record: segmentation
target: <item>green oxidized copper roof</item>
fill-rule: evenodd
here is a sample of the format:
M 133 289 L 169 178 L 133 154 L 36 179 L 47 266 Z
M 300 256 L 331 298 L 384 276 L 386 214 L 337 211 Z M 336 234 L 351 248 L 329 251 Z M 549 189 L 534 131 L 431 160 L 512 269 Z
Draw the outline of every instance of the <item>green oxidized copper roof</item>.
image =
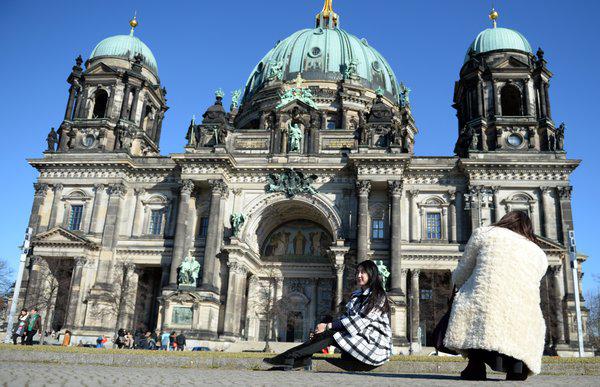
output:
M 98 43 L 90 55 L 90 59 L 102 57 L 113 57 L 124 58 L 133 61 L 135 56 L 139 53 L 143 56 L 142 63 L 152 71 L 156 75 L 158 75 L 158 68 L 156 60 L 153 54 L 146 44 L 142 42 L 138 37 L 131 35 L 118 35 L 107 38 Z
M 465 62 L 466 62 L 470 59 L 470 55 L 475 55 L 496 50 L 514 50 L 532 53 L 532 50 L 530 45 L 526 38 L 520 33 L 514 30 L 506 28 L 489 28 L 479 33 L 467 51 Z
M 278 42 L 276 46 L 268 52 L 251 73 L 245 89 L 244 98 L 249 98 L 265 83 L 275 76 L 282 81 L 290 81 L 295 79 L 299 72 L 304 80 L 337 80 L 350 77 L 355 79 L 367 87 L 373 90 L 381 87 L 388 96 L 395 100 L 398 99 L 397 78 L 387 62 L 365 39 L 361 39 L 339 28 L 318 28 L 312 29 L 304 29 L 296 32 L 282 41 Z

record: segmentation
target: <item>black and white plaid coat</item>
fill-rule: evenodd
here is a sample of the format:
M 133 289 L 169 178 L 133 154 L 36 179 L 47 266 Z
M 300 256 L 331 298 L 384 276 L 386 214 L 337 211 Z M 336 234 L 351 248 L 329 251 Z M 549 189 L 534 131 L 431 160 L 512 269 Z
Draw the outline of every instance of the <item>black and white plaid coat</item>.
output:
M 368 300 L 370 293 L 370 288 L 364 291 L 360 290 L 353 292 L 350 300 L 346 305 L 346 313 L 341 317 L 341 321 L 347 332 L 336 332 L 334 338 L 341 349 L 360 361 L 370 365 L 378 366 L 388 361 L 392 353 L 392 332 L 388 315 L 382 312 L 379 308 L 375 308 L 365 315 L 363 312 Z

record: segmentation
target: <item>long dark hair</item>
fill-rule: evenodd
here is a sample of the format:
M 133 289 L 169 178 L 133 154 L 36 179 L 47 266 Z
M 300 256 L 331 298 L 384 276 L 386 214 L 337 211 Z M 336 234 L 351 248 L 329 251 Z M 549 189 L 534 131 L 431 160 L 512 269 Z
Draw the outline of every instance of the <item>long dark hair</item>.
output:
M 497 222 L 491 225 L 493 226 L 506 228 L 510 230 L 523 236 L 533 242 L 539 245 L 539 243 L 533 231 L 533 226 L 531 221 L 528 215 L 524 211 L 520 211 L 510 211 L 505 215 Z
M 390 312 L 390 306 L 377 265 L 371 260 L 366 260 L 358 264 L 357 269 L 362 268 L 367 274 L 369 279 L 367 285 L 370 290 L 370 294 L 366 303 L 363 313 L 367 314 L 374 309 L 381 309 L 381 311 L 389 316 Z

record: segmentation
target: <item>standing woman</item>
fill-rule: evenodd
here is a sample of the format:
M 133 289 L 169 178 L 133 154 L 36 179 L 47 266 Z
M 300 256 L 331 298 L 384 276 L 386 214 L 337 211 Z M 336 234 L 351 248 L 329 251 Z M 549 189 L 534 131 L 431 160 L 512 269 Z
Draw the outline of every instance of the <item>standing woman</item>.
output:
M 474 231 L 466 246 L 464 254 L 451 278 L 458 291 L 455 297 L 444 342 L 445 346 L 462 354 L 470 359 L 468 365 L 461 373 L 461 378 L 469 380 L 486 380 L 486 363 L 494 370 L 507 373 L 507 380 L 525 380 L 529 374 L 538 374 L 541 370 L 541 363 L 546 329 L 540 305 L 540 281 L 547 271 L 547 257 L 537 243 L 529 217 L 523 211 L 510 211 L 498 222 L 488 227 L 480 227 Z
M 346 311 L 339 319 L 329 323 L 321 323 L 316 326 L 314 334 L 308 341 L 277 356 L 263 359 L 266 363 L 277 366 L 282 366 L 288 369 L 305 367 L 310 366 L 312 354 L 319 353 L 325 348 L 332 345 L 338 347 L 342 353 L 342 359 L 331 359 L 330 362 L 342 368 L 360 371 L 374 369 L 389 360 L 392 352 L 392 335 L 389 316 L 390 312 L 390 307 L 377 265 L 372 260 L 365 260 L 358 265 L 356 271 L 356 281 L 360 289 L 352 293 L 351 299 L 346 306 Z

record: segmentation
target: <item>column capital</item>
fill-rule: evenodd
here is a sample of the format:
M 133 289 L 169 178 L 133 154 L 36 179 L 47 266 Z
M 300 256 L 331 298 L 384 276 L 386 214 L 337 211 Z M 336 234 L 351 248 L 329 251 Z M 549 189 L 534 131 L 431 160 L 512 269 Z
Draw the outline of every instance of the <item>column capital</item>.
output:
M 123 197 L 127 194 L 127 189 L 124 184 L 120 183 L 116 183 L 118 184 L 113 184 L 108 187 L 108 191 L 109 195 L 113 196 L 114 195 L 118 196 Z
M 227 264 L 231 273 L 233 273 L 246 276 L 245 275 L 249 272 L 246 266 L 240 262 L 238 261 L 228 261 Z
M 102 191 L 105 191 L 107 187 L 106 186 L 106 185 L 101 183 L 97 183 L 96 185 L 95 183 L 93 187 L 95 192 L 98 193 Z
M 141 196 L 146 194 L 146 189 L 142 188 L 136 188 L 135 187 L 134 192 L 137 196 Z
M 35 192 L 35 194 L 33 195 L 37 196 L 44 197 L 47 195 L 47 191 L 49 187 L 48 184 L 42 183 L 35 183 L 33 184 Z
M 450 204 L 453 204 L 456 198 L 457 192 L 455 189 L 451 189 L 446 192 L 448 192 L 448 196 Z
M 388 181 L 388 188 L 390 195 L 395 196 L 402 196 L 403 188 L 403 181 L 399 180 L 394 180 L 392 181 Z
M 191 180 L 182 180 L 181 190 L 181 194 L 189 196 L 192 192 L 195 186 L 193 181 Z
M 356 182 L 356 185 L 359 195 L 369 195 L 371 188 L 371 182 L 368 180 L 360 180 Z
M 341 264 L 337 263 L 338 264 L 334 264 L 334 268 L 336 271 L 336 273 L 338 276 L 343 275 L 345 268 L 345 264 Z
M 416 198 L 417 195 L 419 195 L 420 191 L 421 190 L 415 189 L 411 189 L 408 191 L 413 199 Z
M 548 267 L 549 272 L 553 275 L 553 276 L 558 277 L 562 274 L 562 265 L 558 264 L 560 265 L 552 265 Z
M 215 194 L 221 196 L 226 196 L 229 194 L 229 190 L 226 184 L 223 180 L 209 180 L 209 184 L 211 188 L 212 192 L 212 194 Z
M 79 256 L 74 258 L 74 262 L 76 267 L 84 267 L 87 262 L 87 258 L 83 256 Z
M 572 188 L 574 187 L 570 186 L 566 186 L 564 187 L 557 187 L 560 199 L 566 199 L 570 200 L 571 198 Z
M 56 183 L 58 184 L 53 184 L 53 188 L 54 192 L 58 192 L 63 190 L 64 189 L 64 185 L 60 183 Z
M 546 195 L 549 194 L 552 188 L 553 187 L 545 186 L 540 186 L 539 188 L 542 195 Z
M 419 278 L 421 269 L 411 269 L 410 272 L 411 270 L 411 275 L 413 279 L 417 279 Z
M 408 274 L 409 270 L 410 269 L 405 268 L 401 268 L 400 271 L 401 275 L 405 277 Z

